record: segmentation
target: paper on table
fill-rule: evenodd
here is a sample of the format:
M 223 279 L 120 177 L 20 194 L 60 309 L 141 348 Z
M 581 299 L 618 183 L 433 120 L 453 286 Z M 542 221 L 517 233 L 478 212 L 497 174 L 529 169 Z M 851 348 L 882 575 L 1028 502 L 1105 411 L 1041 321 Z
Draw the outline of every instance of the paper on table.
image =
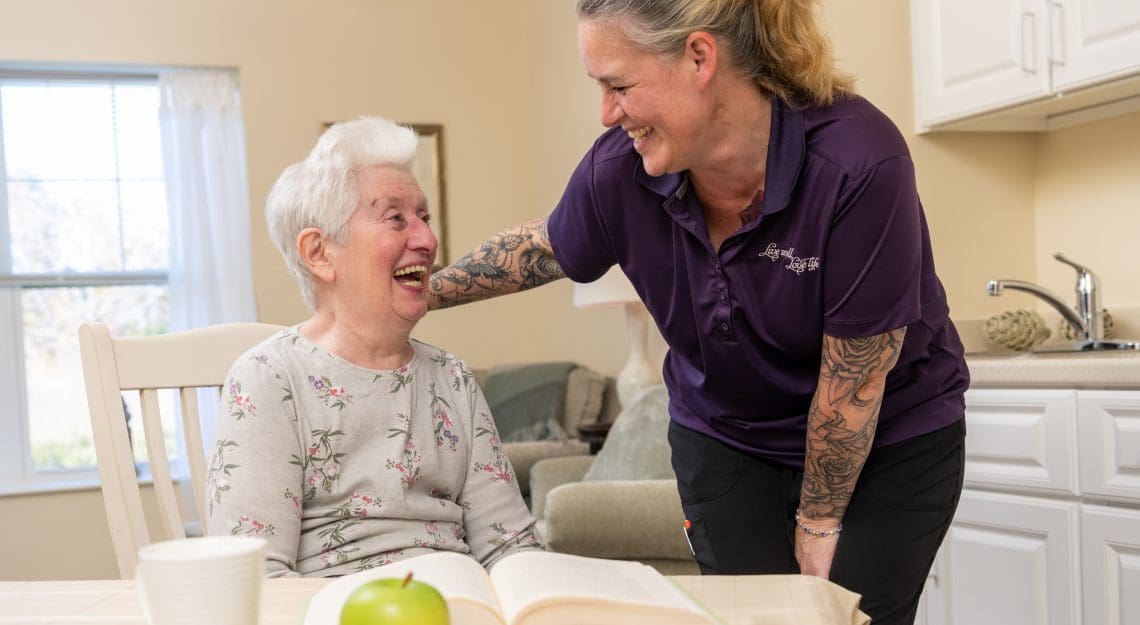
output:
M 858 609 L 860 595 L 821 578 L 803 575 L 740 576 L 686 577 L 683 586 L 703 605 L 733 606 L 732 611 L 718 610 L 718 616 L 728 625 L 868 625 L 871 618 Z

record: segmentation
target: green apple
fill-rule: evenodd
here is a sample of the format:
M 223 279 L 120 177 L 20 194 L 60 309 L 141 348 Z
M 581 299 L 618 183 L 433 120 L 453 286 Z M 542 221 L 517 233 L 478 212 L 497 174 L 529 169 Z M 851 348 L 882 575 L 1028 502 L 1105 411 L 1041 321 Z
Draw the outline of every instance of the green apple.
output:
M 449 625 L 450 621 L 447 603 L 440 593 L 431 585 L 413 580 L 410 572 L 405 578 L 382 578 L 365 583 L 351 593 L 343 606 L 340 617 L 339 625 Z

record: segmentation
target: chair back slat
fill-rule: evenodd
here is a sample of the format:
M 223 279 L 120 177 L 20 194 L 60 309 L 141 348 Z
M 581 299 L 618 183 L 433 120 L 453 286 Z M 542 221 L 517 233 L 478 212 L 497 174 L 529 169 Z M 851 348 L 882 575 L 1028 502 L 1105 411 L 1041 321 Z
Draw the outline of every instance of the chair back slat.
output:
M 84 324 L 79 330 L 81 356 L 101 485 L 113 548 L 120 574 L 124 578 L 133 578 L 137 546 L 148 544 L 150 540 L 141 498 L 117 373 L 111 336 L 105 324 Z
M 140 400 L 147 452 L 153 486 L 162 524 L 162 532 L 153 540 L 165 540 L 186 537 L 182 528 L 183 523 L 166 448 L 157 389 L 141 389 Z
M 183 429 L 187 453 L 187 462 L 190 472 L 195 508 L 199 519 L 206 519 L 205 500 L 206 475 L 205 462 L 205 453 L 201 434 L 202 430 L 198 404 L 198 393 L 196 388 L 182 388 L 179 394 Z
M 200 521 L 204 519 L 207 470 L 196 391 L 201 387 L 221 388 L 230 367 L 242 353 L 279 330 L 282 326 L 252 323 L 223 324 L 184 332 L 144 337 L 113 338 L 105 323 L 83 323 L 79 330 L 80 348 L 104 503 L 120 577 L 133 579 L 138 549 L 154 540 L 185 536 L 184 521 L 165 446 L 158 389 L 177 389 L 195 509 Z M 122 397 L 122 391 L 140 391 L 142 431 L 146 444 L 162 528 L 147 526 Z

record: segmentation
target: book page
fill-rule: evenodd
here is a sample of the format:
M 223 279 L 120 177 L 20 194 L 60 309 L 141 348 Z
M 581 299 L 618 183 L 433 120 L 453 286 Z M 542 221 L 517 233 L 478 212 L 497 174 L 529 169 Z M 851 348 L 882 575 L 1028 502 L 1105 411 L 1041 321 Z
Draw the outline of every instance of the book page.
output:
M 671 611 L 679 614 L 682 622 L 711 623 L 715 620 L 691 597 L 650 566 L 634 562 L 608 560 L 545 552 L 524 552 L 505 557 L 492 569 L 491 578 L 507 623 L 517 625 L 524 621 L 528 612 L 559 604 L 580 604 L 574 609 L 583 610 L 587 605 L 610 604 L 601 608 L 615 614 L 622 612 L 634 615 L 664 615 Z
M 468 555 L 446 552 L 439 552 L 414 557 L 401 561 L 344 576 L 319 590 L 310 603 L 303 625 L 338 625 L 341 608 L 352 591 L 368 581 L 383 578 L 403 578 L 409 572 L 413 572 L 413 579 L 431 584 L 447 599 L 452 622 L 473 625 L 505 625 L 489 579 L 482 566 Z

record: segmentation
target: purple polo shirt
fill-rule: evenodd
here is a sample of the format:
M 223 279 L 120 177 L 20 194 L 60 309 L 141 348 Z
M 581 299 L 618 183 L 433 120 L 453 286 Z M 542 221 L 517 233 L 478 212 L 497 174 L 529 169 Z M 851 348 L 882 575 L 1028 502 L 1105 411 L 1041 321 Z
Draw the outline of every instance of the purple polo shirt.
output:
M 960 340 L 948 316 L 945 292 L 935 272 L 926 222 L 917 193 L 913 167 L 905 141 L 891 121 L 869 103 L 859 97 L 826 107 L 793 110 L 774 99 L 762 215 L 724 241 L 718 253 L 713 250 L 699 203 L 684 173 L 649 177 L 627 134 L 619 127 L 605 132 L 581 161 L 547 224 L 555 257 L 569 277 L 578 282 L 593 282 L 618 263 L 636 288 L 669 347 L 663 366 L 673 420 L 746 452 L 795 468 L 803 467 L 807 411 L 818 380 L 823 334 L 845 338 L 871 336 L 904 326 L 908 328 L 899 361 L 888 377 L 874 444 L 875 448 L 939 429 L 964 417 L 963 395 L 969 381 Z

